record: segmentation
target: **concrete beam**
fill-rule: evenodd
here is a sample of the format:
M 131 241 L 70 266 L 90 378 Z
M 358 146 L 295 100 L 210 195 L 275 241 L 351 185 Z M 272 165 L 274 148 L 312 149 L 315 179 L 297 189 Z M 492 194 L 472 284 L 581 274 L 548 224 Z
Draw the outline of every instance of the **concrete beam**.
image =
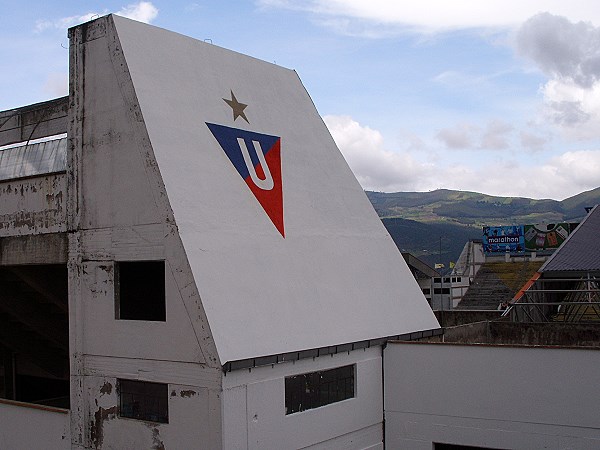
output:
M 0 266 L 9 265 L 40 264 L 66 264 L 68 259 L 68 254 L 67 233 L 48 233 L 48 234 L 13 236 L 0 238 Z
M 68 112 L 69 96 L 10 110 L 0 112 L 0 146 L 63 133 L 67 133 Z

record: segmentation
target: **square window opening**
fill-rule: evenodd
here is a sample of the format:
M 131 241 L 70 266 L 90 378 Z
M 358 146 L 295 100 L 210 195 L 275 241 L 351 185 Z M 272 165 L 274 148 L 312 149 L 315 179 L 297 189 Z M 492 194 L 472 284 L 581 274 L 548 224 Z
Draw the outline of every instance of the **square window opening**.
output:
M 121 379 L 118 379 L 119 411 L 119 417 L 129 418 L 138 420 L 162 423 L 168 423 L 168 384 Z
M 115 311 L 117 319 L 126 320 L 161 321 L 166 321 L 165 269 L 165 261 L 137 261 L 133 262 L 116 262 L 115 267 Z

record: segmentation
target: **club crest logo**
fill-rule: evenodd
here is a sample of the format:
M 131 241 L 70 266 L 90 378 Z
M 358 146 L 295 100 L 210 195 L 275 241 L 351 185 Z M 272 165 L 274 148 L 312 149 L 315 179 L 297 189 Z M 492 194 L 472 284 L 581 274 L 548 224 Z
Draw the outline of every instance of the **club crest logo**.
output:
M 273 136 L 206 122 L 206 124 L 237 171 L 244 180 L 249 188 L 281 235 L 285 238 L 283 214 L 283 202 L 281 172 L 280 144 L 281 140 L 279 136 Z M 247 121 L 245 114 L 243 118 Z M 235 99 L 232 92 L 232 99 Z

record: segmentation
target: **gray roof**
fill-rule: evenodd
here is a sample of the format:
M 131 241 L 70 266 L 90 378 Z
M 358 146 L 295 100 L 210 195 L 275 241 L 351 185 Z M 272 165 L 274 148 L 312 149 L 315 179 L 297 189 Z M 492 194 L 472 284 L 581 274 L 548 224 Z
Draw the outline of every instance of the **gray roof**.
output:
M 577 271 L 583 272 L 600 271 L 600 239 L 597 238 L 600 234 L 600 209 L 597 204 L 580 224 L 547 261 L 540 269 L 540 272 L 546 273 L 550 272 Z

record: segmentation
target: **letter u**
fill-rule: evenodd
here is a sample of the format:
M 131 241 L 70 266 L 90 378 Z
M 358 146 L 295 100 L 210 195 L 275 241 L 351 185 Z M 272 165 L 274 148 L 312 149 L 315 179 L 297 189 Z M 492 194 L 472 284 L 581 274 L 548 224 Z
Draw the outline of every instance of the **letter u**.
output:
M 254 184 L 259 188 L 263 190 L 271 190 L 274 186 L 274 182 L 268 166 L 261 146 L 259 142 L 253 140 L 253 145 L 263 171 L 265 177 L 264 179 L 260 179 L 257 174 L 254 165 L 253 165 L 244 138 L 237 138 L 238 144 L 240 147 L 247 169 Z

